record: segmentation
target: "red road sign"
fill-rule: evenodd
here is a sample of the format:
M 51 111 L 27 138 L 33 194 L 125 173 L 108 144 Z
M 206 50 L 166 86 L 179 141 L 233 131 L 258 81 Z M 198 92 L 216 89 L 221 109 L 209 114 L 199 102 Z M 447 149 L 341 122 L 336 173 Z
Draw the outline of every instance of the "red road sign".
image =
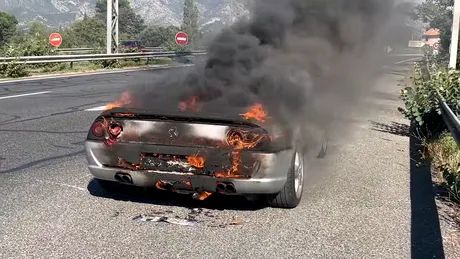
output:
M 52 33 L 49 37 L 49 42 L 52 46 L 57 47 L 59 47 L 61 45 L 62 41 L 62 36 L 58 33 Z
M 177 33 L 175 37 L 176 44 L 181 45 L 186 45 L 188 42 L 188 35 L 184 32 L 181 31 Z
M 435 43 L 433 46 L 434 49 L 437 50 L 440 48 L 440 44 L 439 43 Z

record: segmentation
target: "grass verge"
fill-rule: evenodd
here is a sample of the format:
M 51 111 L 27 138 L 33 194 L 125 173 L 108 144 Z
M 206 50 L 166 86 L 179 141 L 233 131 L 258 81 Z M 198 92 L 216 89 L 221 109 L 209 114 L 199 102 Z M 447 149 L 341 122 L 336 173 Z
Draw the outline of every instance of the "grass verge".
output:
M 447 190 L 450 200 L 455 202 L 460 203 L 460 149 L 457 145 L 454 139 L 449 132 L 442 132 L 438 138 L 431 140 L 425 140 L 423 145 L 424 147 L 424 153 L 425 159 L 431 160 L 433 168 L 436 172 L 435 183 L 441 186 Z

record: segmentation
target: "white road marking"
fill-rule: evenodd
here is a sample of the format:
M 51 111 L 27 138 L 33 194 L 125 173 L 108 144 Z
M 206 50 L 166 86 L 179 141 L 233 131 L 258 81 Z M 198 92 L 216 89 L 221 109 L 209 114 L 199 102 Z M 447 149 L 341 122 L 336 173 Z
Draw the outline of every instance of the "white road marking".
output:
M 87 111 L 101 111 L 105 110 L 105 106 L 106 108 L 105 104 L 104 106 L 100 106 L 92 108 L 86 109 L 84 110 Z
M 36 179 L 37 182 L 45 184 L 51 184 L 58 185 L 63 187 L 67 187 L 75 189 L 82 191 L 87 191 L 87 189 L 85 188 L 72 185 L 70 185 L 62 183 L 55 182 L 49 181 L 47 181 Z
M 24 94 L 12 95 L 8 96 L 4 96 L 0 97 L 0 101 L 2 99 L 8 99 L 20 97 L 36 95 L 51 93 L 53 91 L 45 91 L 41 92 L 37 92 Z

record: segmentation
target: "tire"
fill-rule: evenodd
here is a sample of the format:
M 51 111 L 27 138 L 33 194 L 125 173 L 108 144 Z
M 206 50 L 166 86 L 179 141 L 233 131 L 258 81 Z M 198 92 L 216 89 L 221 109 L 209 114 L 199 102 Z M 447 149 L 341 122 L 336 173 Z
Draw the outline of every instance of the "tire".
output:
M 294 208 L 298 206 L 302 198 L 304 184 L 305 170 L 305 155 L 301 152 L 296 151 L 293 158 L 290 169 L 287 175 L 287 180 L 282 190 L 278 194 L 272 195 L 267 196 L 267 202 L 269 206 L 277 208 L 286 208 L 290 209 Z M 300 169 L 298 169 L 296 174 L 296 164 L 301 163 Z M 295 181 L 297 177 L 298 182 Z

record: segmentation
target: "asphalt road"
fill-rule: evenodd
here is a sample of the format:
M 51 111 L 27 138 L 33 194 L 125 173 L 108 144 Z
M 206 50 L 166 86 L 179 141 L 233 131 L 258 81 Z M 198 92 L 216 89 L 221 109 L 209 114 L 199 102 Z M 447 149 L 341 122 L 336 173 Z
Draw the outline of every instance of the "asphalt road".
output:
M 410 258 L 414 248 L 411 209 L 409 160 L 409 138 L 386 132 L 385 127 L 397 124 L 404 129 L 408 123 L 397 111 L 399 85 L 409 67 L 404 61 L 412 57 L 394 57 L 399 64 L 392 67 L 378 79 L 372 102 L 375 106 L 366 114 L 355 117 L 354 136 L 332 147 L 335 153 L 312 167 L 322 176 L 307 188 L 301 205 L 293 210 L 259 208 L 238 198 L 212 198 L 202 204 L 183 197 L 154 191 L 146 191 L 123 187 L 109 194 L 102 191 L 87 170 L 83 147 L 88 128 L 99 111 L 84 111 L 86 109 L 104 105 L 112 101 L 134 80 L 149 81 L 160 72 L 134 72 L 0 84 L 0 258 Z M 205 208 L 198 217 L 204 221 L 197 226 L 183 226 L 165 223 L 136 221 L 132 219 L 141 214 L 161 213 L 170 217 L 184 217 L 190 214 L 190 208 Z M 236 218 L 241 224 L 229 225 Z

